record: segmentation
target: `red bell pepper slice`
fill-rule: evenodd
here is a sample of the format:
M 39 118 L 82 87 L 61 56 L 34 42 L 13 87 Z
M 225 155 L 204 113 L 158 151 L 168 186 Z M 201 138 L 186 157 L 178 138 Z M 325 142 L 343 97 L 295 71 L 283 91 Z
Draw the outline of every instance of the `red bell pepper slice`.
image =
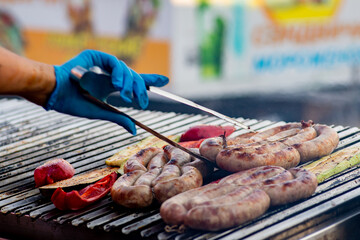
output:
M 226 137 L 233 133 L 236 130 L 234 126 L 230 126 L 210 125 L 199 125 L 191 127 L 182 134 L 180 138 L 180 142 L 193 141 L 214 137 L 225 135 Z
M 117 173 L 113 172 L 95 183 L 88 186 L 84 188 L 79 191 L 74 190 L 70 192 L 66 192 L 60 187 L 56 189 L 51 198 L 51 200 L 56 207 L 61 210 L 77 210 L 83 208 L 107 195 L 117 178 Z
M 205 139 L 201 139 L 199 140 L 193 141 L 179 142 L 178 144 L 184 147 L 189 148 L 199 148 L 201 144 Z

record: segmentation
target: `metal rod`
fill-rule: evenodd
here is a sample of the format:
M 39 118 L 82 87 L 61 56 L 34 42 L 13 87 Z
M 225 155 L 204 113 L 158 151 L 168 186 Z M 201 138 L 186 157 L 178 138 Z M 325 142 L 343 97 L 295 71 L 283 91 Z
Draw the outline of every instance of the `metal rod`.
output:
M 256 132 L 249 127 L 251 126 L 247 126 L 243 124 L 237 120 L 215 111 L 211 109 L 207 108 L 187 99 L 181 97 L 168 92 L 167 92 L 155 87 L 150 86 L 148 87 L 149 91 L 173 100 L 180 102 L 189 106 L 194 107 L 215 116 L 219 118 L 227 121 L 242 128 L 246 129 L 252 132 Z
M 85 97 L 90 101 L 98 105 L 103 108 L 108 110 L 122 115 L 128 118 L 136 124 L 134 125 L 136 125 L 150 133 L 162 140 L 173 146 L 178 148 L 194 157 L 206 162 L 210 163 L 211 165 L 216 167 L 215 163 L 200 155 L 195 153 L 190 150 L 171 140 L 165 136 L 145 125 L 128 115 L 112 106 L 101 101 L 91 95 L 84 90 L 83 91 L 82 93 L 84 97 Z

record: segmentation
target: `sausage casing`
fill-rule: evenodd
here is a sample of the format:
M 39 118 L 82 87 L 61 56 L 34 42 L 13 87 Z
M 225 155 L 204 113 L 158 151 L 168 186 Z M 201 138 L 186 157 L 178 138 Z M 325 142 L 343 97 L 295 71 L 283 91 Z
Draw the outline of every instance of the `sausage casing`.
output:
M 330 127 L 325 125 L 318 124 L 314 126 L 314 130 L 315 129 L 317 133 L 317 137 L 308 141 L 292 145 L 299 151 L 301 158 L 301 162 L 305 162 L 330 154 L 337 146 L 339 142 L 339 137 L 336 131 Z
M 153 186 L 153 191 L 156 198 L 159 202 L 163 202 L 168 199 L 178 194 L 186 191 L 192 189 L 202 186 L 203 180 L 201 173 L 194 167 L 190 166 L 183 166 L 182 169 L 182 174 L 181 176 L 164 181 L 159 182 Z
M 286 145 L 280 142 L 274 142 L 272 143 L 267 143 L 259 146 L 255 146 L 247 147 L 247 146 L 230 149 L 224 149 L 217 155 L 216 162 L 219 167 L 225 170 L 232 172 L 236 172 L 256 167 L 267 165 L 273 165 L 280 166 L 285 168 L 289 168 L 297 166 L 300 161 L 300 156 L 298 151 L 294 148 Z
M 134 184 L 139 177 L 145 173 L 144 171 L 140 170 L 135 170 L 135 171 L 127 173 L 123 175 L 119 178 L 117 180 L 114 184 L 111 189 L 111 196 L 113 201 L 118 204 L 130 208 L 136 208 L 148 206 L 152 203 L 153 199 L 153 195 L 150 186 L 144 185 L 138 185 L 134 186 Z
M 145 171 L 148 169 L 146 167 L 149 161 L 157 154 L 162 151 L 160 148 L 150 147 L 141 150 L 134 155 L 129 158 L 125 164 L 124 169 L 124 173 L 131 172 L 136 170 L 140 170 Z
M 234 194 L 230 193 L 225 196 L 227 203 L 220 201 L 221 203 L 217 204 L 216 199 L 207 205 L 206 204 L 199 206 L 193 208 L 186 214 L 184 224 L 192 228 L 202 230 L 215 231 L 228 228 L 239 225 L 248 221 L 256 218 L 265 213 L 270 204 L 270 200 L 267 194 L 263 191 L 259 189 L 254 189 L 247 195 L 245 197 L 241 196 L 241 200 L 236 197 L 243 194 L 240 190 L 244 191 L 248 188 L 239 188 Z

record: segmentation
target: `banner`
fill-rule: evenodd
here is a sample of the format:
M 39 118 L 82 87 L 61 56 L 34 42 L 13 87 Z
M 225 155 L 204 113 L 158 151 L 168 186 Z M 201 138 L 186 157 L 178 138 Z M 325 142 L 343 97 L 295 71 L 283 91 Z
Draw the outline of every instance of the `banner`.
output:
M 165 89 L 189 98 L 235 97 L 243 95 L 289 93 L 312 90 L 335 85 L 350 84 L 356 80 L 360 59 L 360 15 L 356 13 L 360 6 L 360 1 L 354 0 L 120 0 L 0 0 L 0 44 L 20 54 L 32 59 L 53 64 L 61 64 L 86 49 L 95 49 L 110 53 L 116 56 L 138 72 L 163 74 L 170 77 L 170 83 Z
M 359 69 L 360 57 L 360 15 L 356 13 L 360 6 L 360 1 L 352 0 L 251 0 L 214 1 L 207 0 L 189 1 L 174 1 L 173 28 L 173 40 L 171 44 L 173 87 L 174 91 L 184 96 L 196 98 L 227 97 L 251 94 L 274 93 L 288 93 L 318 89 L 326 86 L 340 84 L 349 84 L 357 77 L 352 75 Z
M 169 29 L 168 14 L 169 2 L 158 0 L 124 0 L 120 1 L 114 0 L 104 0 L 100 1 L 90 0 L 0 0 L 0 44 L 17 53 L 32 59 L 52 64 L 61 64 L 80 53 L 83 49 L 93 49 L 103 51 L 114 55 L 139 72 L 156 73 L 169 75 Z

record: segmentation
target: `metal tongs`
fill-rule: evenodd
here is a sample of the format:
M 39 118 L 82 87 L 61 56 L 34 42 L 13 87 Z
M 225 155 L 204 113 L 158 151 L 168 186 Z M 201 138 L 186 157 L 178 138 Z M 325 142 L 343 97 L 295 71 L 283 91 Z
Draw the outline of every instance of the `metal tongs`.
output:
M 215 163 L 200 155 L 191 151 L 188 149 L 171 140 L 165 136 L 145 125 L 123 112 L 112 106 L 102 101 L 95 97 L 97 95 L 101 96 L 101 92 L 100 94 L 94 93 L 91 94 L 85 89 L 81 86 L 81 80 L 92 78 L 102 82 L 102 84 L 111 84 L 111 80 L 109 80 L 110 75 L 98 67 L 94 67 L 89 70 L 78 66 L 71 70 L 71 80 L 78 85 L 80 91 L 82 95 L 90 101 L 99 106 L 105 109 L 122 115 L 130 119 L 134 124 L 164 141 L 171 145 L 180 149 L 194 157 L 207 162 L 215 166 Z M 249 127 L 242 124 L 236 120 L 228 117 L 224 115 L 220 117 L 219 114 L 223 115 L 214 111 L 213 112 L 217 113 L 216 117 L 217 116 L 228 121 L 232 122 L 233 124 L 240 125 L 244 128 L 249 129 Z M 169 97 L 170 93 L 163 91 L 157 88 L 149 87 L 150 91 Z M 173 97 L 180 98 L 181 102 L 187 104 L 182 100 L 188 101 L 188 105 L 193 106 L 194 103 L 190 101 L 174 95 Z M 203 107 L 208 112 L 213 110 Z M 199 104 L 197 108 L 201 109 Z M 91 95 L 94 94 L 95 96 Z M 101 89 L 98 90 L 101 91 Z

